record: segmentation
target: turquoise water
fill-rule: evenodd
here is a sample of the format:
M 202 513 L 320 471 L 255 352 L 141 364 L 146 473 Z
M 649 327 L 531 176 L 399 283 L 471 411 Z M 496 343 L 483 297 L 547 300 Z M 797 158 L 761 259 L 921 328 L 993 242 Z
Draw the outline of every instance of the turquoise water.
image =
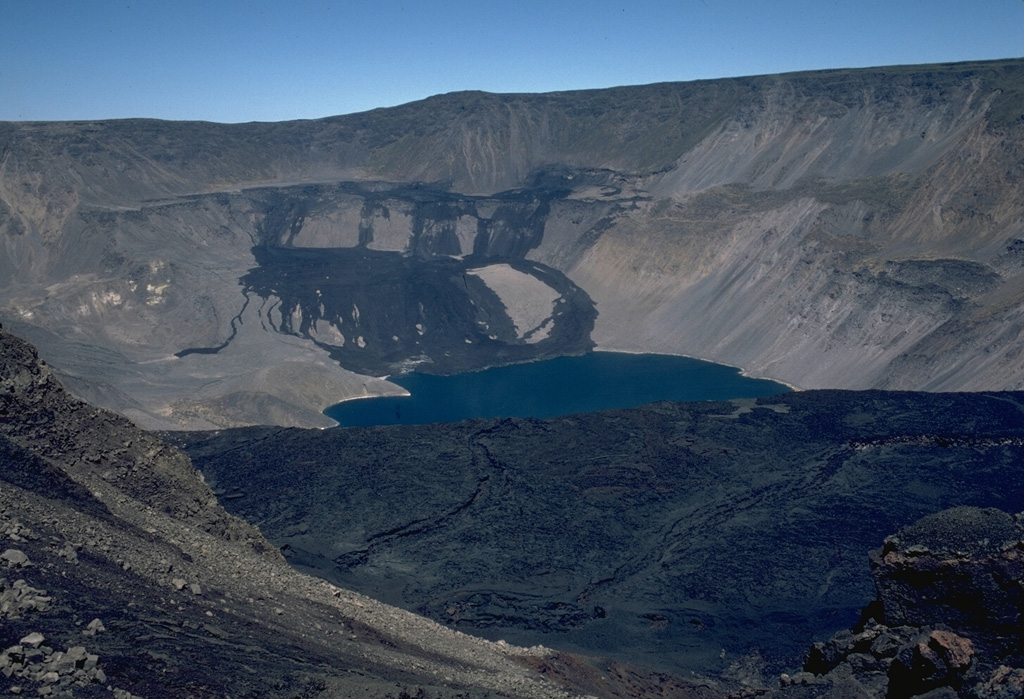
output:
M 660 400 L 687 401 L 748 398 L 787 392 L 790 388 L 776 382 L 745 377 L 735 368 L 694 359 L 664 355 L 596 352 L 577 357 L 565 357 L 450 376 L 438 376 L 414 373 L 389 379 L 410 392 L 410 396 L 351 400 L 330 407 L 323 412 L 343 426 L 361 426 L 452 422 L 478 417 L 547 417 L 607 409 L 633 407 Z

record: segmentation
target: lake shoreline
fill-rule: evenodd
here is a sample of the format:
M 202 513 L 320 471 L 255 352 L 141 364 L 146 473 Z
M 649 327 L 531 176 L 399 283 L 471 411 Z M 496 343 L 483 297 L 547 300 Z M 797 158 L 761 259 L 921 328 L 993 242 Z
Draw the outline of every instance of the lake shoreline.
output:
M 669 356 L 686 358 L 733 368 L 739 371 L 741 375 L 747 378 L 770 381 L 783 385 L 795 392 L 799 392 L 805 389 L 778 378 L 756 374 L 741 366 L 727 364 L 717 360 L 682 353 L 666 352 L 657 352 L 641 350 L 617 349 L 602 347 L 595 347 L 591 352 L 603 352 L 623 354 Z
M 401 397 L 389 396 L 355 406 L 348 400 L 342 400 L 324 410 L 324 414 L 342 426 L 360 426 L 459 422 L 467 419 L 519 417 L 544 419 L 563 415 L 633 407 L 659 401 L 691 402 L 750 398 L 792 392 L 795 388 L 776 380 L 750 376 L 740 368 L 676 354 L 619 351 L 606 348 L 596 348 L 583 354 L 562 356 L 489 368 L 447 376 L 410 372 L 388 380 L 409 394 Z

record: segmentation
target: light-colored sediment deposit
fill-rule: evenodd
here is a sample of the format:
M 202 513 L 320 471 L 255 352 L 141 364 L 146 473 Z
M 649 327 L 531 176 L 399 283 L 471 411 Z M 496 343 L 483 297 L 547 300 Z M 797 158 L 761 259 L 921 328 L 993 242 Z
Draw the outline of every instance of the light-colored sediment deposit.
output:
M 557 291 L 535 277 L 515 269 L 504 263 L 469 270 L 469 273 L 479 277 L 498 295 L 515 327 L 517 338 L 530 343 L 534 343 L 546 338 L 549 330 L 548 325 L 554 322 L 553 314 L 554 306 L 560 296 Z

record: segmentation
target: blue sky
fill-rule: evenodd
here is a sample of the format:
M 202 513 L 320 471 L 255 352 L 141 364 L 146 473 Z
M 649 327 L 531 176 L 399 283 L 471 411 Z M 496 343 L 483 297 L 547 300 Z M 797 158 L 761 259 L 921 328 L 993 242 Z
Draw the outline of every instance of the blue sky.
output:
M 560 0 L 503 2 L 482 0 L 390 1 L 132 0 L 0 0 L 0 120 L 58 120 L 141 117 L 239 122 L 323 117 L 402 103 L 445 92 L 473 89 L 501 92 L 538 92 L 831 68 L 943 62 L 1024 56 L 1024 0 L 698 0 L 609 2 Z

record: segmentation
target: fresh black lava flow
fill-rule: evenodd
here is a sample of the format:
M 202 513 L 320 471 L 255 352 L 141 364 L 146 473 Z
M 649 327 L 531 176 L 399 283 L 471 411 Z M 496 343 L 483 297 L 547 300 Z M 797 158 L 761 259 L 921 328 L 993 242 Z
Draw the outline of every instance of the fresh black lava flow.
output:
M 458 421 L 472 418 L 529 417 L 543 418 L 582 412 L 632 407 L 661 400 L 686 401 L 750 398 L 787 392 L 789 387 L 773 381 L 743 376 L 736 368 L 690 358 L 664 355 L 594 352 L 582 356 L 564 357 L 449 376 L 440 376 L 414 373 L 390 379 L 410 392 L 410 396 L 351 400 L 334 405 L 323 412 L 345 427 L 400 424 L 421 424 Z

